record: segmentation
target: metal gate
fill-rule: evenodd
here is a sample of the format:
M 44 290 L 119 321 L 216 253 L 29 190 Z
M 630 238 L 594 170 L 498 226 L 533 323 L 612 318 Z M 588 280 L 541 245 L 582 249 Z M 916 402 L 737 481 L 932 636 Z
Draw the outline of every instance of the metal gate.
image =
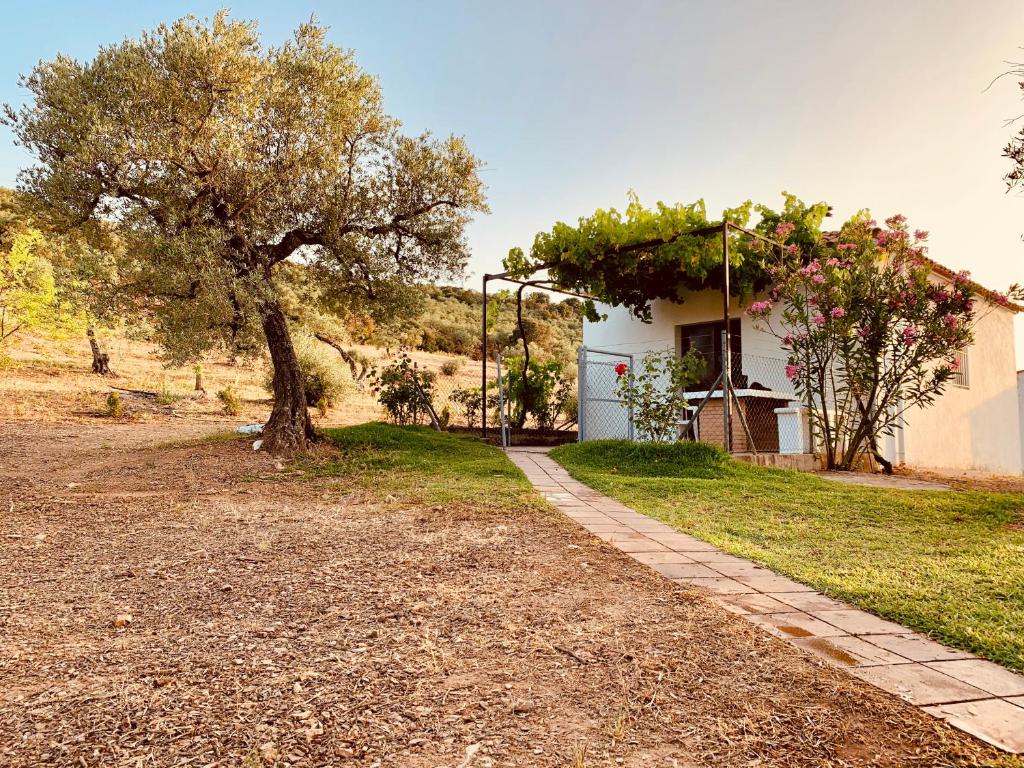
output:
M 616 392 L 619 374 L 615 369 L 623 364 L 631 372 L 634 364 L 634 354 L 590 348 L 583 346 L 578 351 L 578 435 L 580 441 L 602 439 L 634 439 L 633 416 L 631 410 L 618 396 Z

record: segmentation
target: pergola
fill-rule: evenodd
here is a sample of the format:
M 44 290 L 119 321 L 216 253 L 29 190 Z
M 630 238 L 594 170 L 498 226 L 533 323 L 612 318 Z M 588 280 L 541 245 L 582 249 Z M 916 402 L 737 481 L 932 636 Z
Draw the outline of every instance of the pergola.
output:
M 735 395 L 731 380 L 731 366 L 730 299 L 731 295 L 729 251 L 729 237 L 732 232 L 755 239 L 779 250 L 780 256 L 784 247 L 782 243 L 739 225 L 726 220 L 718 224 L 675 233 L 659 240 L 616 246 L 608 251 L 608 256 L 628 251 L 653 250 L 684 237 L 712 238 L 721 237 L 723 258 L 723 271 L 721 285 L 724 332 L 721 373 L 710 389 L 720 388 L 722 394 L 724 439 L 726 450 L 731 450 L 731 412 L 730 395 Z M 557 284 L 554 280 L 546 279 L 541 280 L 529 279 L 533 275 L 546 270 L 553 265 L 541 265 L 525 275 L 510 271 L 494 274 L 484 274 L 482 280 L 483 307 L 482 318 L 482 356 L 481 389 L 483 402 L 481 434 L 484 439 L 488 436 L 486 398 L 488 364 L 487 353 L 487 298 L 488 284 L 492 281 L 506 281 L 520 286 L 517 292 L 517 315 L 522 336 L 522 297 L 525 287 L 535 287 L 561 294 L 600 301 L 600 297 L 594 297 Z M 694 412 L 693 419 L 697 417 L 712 394 L 711 390 Z M 740 411 L 740 420 L 745 419 Z M 524 337 L 524 346 L 528 346 Z

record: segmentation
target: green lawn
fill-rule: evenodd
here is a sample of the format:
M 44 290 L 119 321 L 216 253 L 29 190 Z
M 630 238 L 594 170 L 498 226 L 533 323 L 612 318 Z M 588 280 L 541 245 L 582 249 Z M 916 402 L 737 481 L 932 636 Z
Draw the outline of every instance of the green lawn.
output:
M 612 441 L 598 441 L 559 447 L 551 453 L 575 478 L 677 528 L 870 611 L 920 630 L 943 642 L 982 655 L 1016 669 L 1024 669 L 1024 495 L 953 491 L 897 491 L 844 485 L 803 473 L 759 468 L 734 461 L 709 446 L 689 444 L 658 446 Z
M 448 504 L 471 501 L 482 510 L 529 506 L 542 508 L 544 504 L 520 471 L 498 450 L 471 436 L 438 433 L 426 427 L 401 427 L 380 423 L 369 423 L 351 427 L 324 430 L 324 434 L 341 449 L 329 459 L 312 459 L 299 464 L 306 473 L 313 476 L 343 476 L 352 478 L 378 493 L 390 494 L 425 504 Z

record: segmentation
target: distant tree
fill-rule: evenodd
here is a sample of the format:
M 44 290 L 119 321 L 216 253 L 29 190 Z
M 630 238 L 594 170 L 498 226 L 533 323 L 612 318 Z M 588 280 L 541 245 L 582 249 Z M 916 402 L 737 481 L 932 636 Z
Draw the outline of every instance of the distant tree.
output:
M 19 112 L 8 107 L 6 119 L 21 144 L 34 153 L 39 163 L 22 174 L 20 184 L 59 226 L 99 240 L 114 230 L 122 241 L 114 289 L 126 298 L 121 307 L 147 313 L 170 356 L 193 359 L 219 345 L 238 348 L 262 336 L 274 366 L 274 408 L 264 432 L 264 447 L 286 453 L 305 447 L 314 436 L 281 293 L 292 275 L 281 265 L 288 260 L 304 264 L 318 287 L 312 300 L 349 309 L 370 304 L 393 284 L 460 274 L 467 258 L 463 234 L 470 212 L 486 210 L 478 162 L 461 139 L 401 136 L 397 121 L 383 113 L 378 83 L 357 66 L 352 53 L 326 43 L 324 27 L 308 22 L 280 47 L 263 47 L 253 23 L 231 21 L 222 11 L 207 23 L 189 17 L 101 50 L 93 60 L 84 64 L 64 55 L 40 64 L 22 81 L 33 97 Z
M 32 331 L 61 336 L 68 335 L 84 327 L 84 314 L 58 285 L 50 255 L 53 248 L 40 230 L 34 227 L 24 213 L 15 194 L 6 189 L 0 189 L 0 346 L 20 332 Z
M 1011 163 L 1011 167 L 1004 177 L 1008 191 L 1013 190 L 1024 184 L 1024 126 L 1009 141 L 1003 150 L 1003 156 L 1009 159 Z M 1011 76 L 1018 80 L 1018 87 L 1024 94 L 1024 64 L 1013 64 L 1011 69 L 1001 76 Z M 1021 115 L 1008 122 L 1013 123 L 1018 121 Z

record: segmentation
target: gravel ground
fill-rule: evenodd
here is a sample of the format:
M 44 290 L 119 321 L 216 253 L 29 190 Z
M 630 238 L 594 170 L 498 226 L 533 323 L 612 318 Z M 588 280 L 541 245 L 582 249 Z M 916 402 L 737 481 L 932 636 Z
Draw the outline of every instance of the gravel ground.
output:
M 425 505 L 389 485 L 388 476 L 312 478 L 237 441 L 165 445 L 184 435 L 181 421 L 133 426 L 0 424 L 0 764 L 7 766 L 400 766 L 434 768 L 750 765 L 975 765 L 1002 760 L 997 752 L 759 631 L 695 592 L 674 586 L 579 529 L 525 491 L 502 498 Z

